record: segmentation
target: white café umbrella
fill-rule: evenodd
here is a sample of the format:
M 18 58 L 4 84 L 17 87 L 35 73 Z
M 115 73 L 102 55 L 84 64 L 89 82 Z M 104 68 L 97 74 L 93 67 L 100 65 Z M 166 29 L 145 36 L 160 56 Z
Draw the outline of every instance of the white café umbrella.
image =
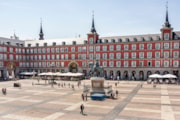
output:
M 167 75 L 163 75 L 163 78 L 177 78 L 177 76 L 175 75 L 169 74 L 165 74 Z
M 148 76 L 150 77 L 148 78 L 163 78 L 163 76 L 159 74 L 153 74 Z

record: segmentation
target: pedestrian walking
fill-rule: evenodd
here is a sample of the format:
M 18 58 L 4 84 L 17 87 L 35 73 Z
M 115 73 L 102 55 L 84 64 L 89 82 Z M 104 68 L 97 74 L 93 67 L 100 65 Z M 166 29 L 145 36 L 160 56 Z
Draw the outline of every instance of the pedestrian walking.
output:
M 118 97 L 118 90 L 116 90 L 116 97 Z
M 86 96 L 86 102 L 87 100 L 87 92 L 86 94 L 85 98 Z
M 83 113 L 84 109 L 84 105 L 82 103 L 80 106 L 80 111 L 81 109 L 80 113 L 83 114 L 85 113 Z
M 83 101 L 84 101 L 84 95 L 83 92 L 81 96 Z

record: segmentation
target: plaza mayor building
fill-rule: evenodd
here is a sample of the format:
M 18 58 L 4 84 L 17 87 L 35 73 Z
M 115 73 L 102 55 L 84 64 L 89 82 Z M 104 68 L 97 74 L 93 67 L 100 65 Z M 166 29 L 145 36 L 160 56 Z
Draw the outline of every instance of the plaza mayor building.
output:
M 86 38 L 58 39 L 44 40 L 44 36 L 42 27 L 42 23 L 40 29 L 39 40 L 20 40 L 15 36 L 9 39 L 0 37 L 0 68 L 1 72 L 0 77 L 3 78 L 7 78 L 11 76 L 17 77 L 20 72 L 27 71 L 34 71 L 38 73 L 51 71 L 54 72 L 83 72 L 87 77 L 91 71 L 90 64 L 98 61 L 100 65 L 104 67 L 105 78 L 110 79 L 133 80 L 145 80 L 149 77 L 147 76 L 154 73 L 165 74 L 170 73 L 176 75 L 180 80 L 180 46 L 180 31 L 174 31 L 168 19 L 168 10 L 166 10 L 165 22 L 163 26 L 160 30 L 160 33 L 156 34 L 133 35 L 127 36 L 120 36 L 100 37 L 95 28 L 94 21 L 94 16 L 92 22 L 92 26 Z

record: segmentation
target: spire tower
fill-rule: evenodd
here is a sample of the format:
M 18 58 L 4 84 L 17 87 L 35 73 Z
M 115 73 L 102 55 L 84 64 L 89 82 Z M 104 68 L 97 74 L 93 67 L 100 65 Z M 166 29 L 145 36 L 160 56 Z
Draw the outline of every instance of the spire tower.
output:
M 39 40 L 44 40 L 44 35 L 42 27 L 42 18 L 41 20 L 40 31 L 39 36 Z
M 94 12 L 93 10 L 92 20 L 92 24 L 91 31 L 92 33 L 96 33 L 96 31 L 94 23 Z
M 170 22 L 169 24 L 168 11 L 168 1 L 166 4 L 166 12 L 165 25 L 164 23 L 165 27 L 166 27 L 170 28 L 171 26 Z

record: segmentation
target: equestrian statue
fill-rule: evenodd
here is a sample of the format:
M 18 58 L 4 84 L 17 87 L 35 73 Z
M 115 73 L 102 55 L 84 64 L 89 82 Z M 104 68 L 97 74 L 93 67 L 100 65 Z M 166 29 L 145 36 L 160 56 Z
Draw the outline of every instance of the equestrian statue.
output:
M 92 64 L 90 65 L 91 69 L 91 77 L 104 77 L 104 68 L 101 66 L 100 66 L 98 61 L 96 60 L 95 64 L 90 63 Z

